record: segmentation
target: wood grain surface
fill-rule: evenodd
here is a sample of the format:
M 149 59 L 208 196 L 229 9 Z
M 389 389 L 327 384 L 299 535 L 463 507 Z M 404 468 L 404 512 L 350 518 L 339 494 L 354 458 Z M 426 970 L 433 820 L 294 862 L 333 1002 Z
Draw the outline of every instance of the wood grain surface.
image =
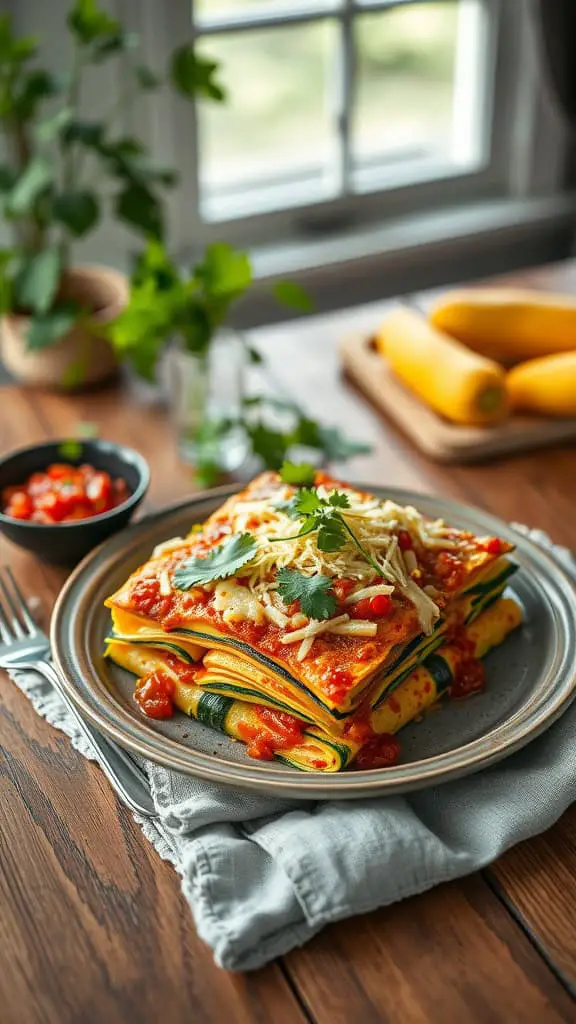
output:
M 235 976 L 219 970 L 196 934 L 174 870 L 160 859 L 114 796 L 98 769 L 75 753 L 66 739 L 43 722 L 4 676 L 0 712 L 0 1024 L 220 1023 L 377 1022 L 556 1022 L 576 1020 L 571 988 L 576 984 L 576 818 L 571 810 L 551 831 L 512 850 L 486 872 L 372 914 L 329 927 L 306 947 L 255 973 Z M 277 385 L 296 395 L 314 414 L 375 445 L 372 454 L 358 458 L 345 470 L 351 479 L 443 494 L 548 530 L 556 541 L 576 547 L 576 453 L 571 445 L 478 466 L 445 468 L 428 461 L 378 415 L 340 375 L 336 344 L 343 331 L 371 329 L 387 305 L 382 303 L 255 332 L 255 341 L 265 354 Z M 10 387 L 0 391 L 0 450 L 71 433 L 80 419 L 95 422 L 101 435 L 136 446 L 152 463 L 152 484 L 145 508 L 157 507 L 192 491 L 191 473 L 178 462 L 166 413 L 143 394 L 116 388 L 70 398 Z M 59 570 L 41 565 L 0 538 L 0 559 L 11 563 L 25 591 L 40 597 L 45 621 L 63 577 Z M 514 282 L 555 290 L 576 289 L 576 263 L 515 275 Z

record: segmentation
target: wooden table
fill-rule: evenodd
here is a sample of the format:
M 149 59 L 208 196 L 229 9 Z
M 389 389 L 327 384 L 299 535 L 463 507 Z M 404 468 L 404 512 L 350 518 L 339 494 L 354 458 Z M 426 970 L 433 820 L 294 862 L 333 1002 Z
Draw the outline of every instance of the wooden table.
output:
M 20 692 L 4 677 L 0 715 L 0 999 L 1 1024 L 153 1024 L 205 1023 L 268 1024 L 375 1022 L 563 1022 L 576 1020 L 573 995 L 576 979 L 576 814 L 572 808 L 546 835 L 517 846 L 486 871 L 383 910 L 329 927 L 309 944 L 260 971 L 240 977 L 220 971 L 196 935 L 174 871 L 160 859 L 113 794 L 101 772 L 74 752 L 68 740 L 40 719 Z M 420 456 L 339 377 L 335 342 L 344 330 L 374 326 L 386 305 L 382 303 L 256 333 L 258 342 L 284 386 L 295 391 L 317 416 L 340 423 L 350 434 L 374 442 L 374 454 L 356 459 L 347 471 L 352 479 L 442 493 L 547 530 L 557 542 L 576 547 L 576 457 L 573 449 L 553 449 L 476 467 L 440 467 Z M 79 420 L 95 421 L 103 435 L 136 447 L 151 461 L 153 480 L 147 508 L 177 499 L 191 491 L 190 475 L 178 462 L 163 411 L 113 390 L 70 398 L 9 387 L 0 391 L 1 450 L 71 433 Z M 46 619 L 64 574 L 40 565 L 2 540 L 1 560 L 10 562 L 27 592 L 41 596 Z M 576 291 L 576 262 L 515 275 L 514 281 L 546 289 Z

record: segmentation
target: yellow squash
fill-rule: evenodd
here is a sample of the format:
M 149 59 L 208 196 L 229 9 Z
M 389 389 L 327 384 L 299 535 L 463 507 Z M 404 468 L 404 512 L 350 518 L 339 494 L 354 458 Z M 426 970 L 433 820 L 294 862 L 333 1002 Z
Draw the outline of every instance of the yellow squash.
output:
M 506 378 L 511 403 L 514 411 L 532 413 L 554 417 L 567 417 L 576 416 L 576 347 L 573 351 L 531 360 L 518 365 L 511 370 Z
M 476 352 L 501 363 L 510 364 L 576 348 L 576 297 L 526 290 L 481 288 L 454 290 L 443 295 L 428 313 L 431 324 L 452 336 Z
M 495 363 L 468 350 L 457 341 L 428 323 L 423 315 L 406 307 L 393 308 L 382 323 L 376 337 L 377 347 L 401 381 L 437 412 L 455 423 L 477 425 L 491 425 L 502 421 L 507 416 L 508 406 L 504 370 Z

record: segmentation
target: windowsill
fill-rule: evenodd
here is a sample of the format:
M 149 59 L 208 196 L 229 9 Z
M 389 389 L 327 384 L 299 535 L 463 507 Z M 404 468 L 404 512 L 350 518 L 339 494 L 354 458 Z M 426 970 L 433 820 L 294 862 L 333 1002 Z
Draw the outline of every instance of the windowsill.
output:
M 572 220 L 576 233 L 576 192 L 541 198 L 488 200 L 426 214 L 411 215 L 365 229 L 341 233 L 330 238 L 265 246 L 251 252 L 256 280 L 263 283 L 284 274 L 302 275 L 332 272 L 334 268 L 350 265 L 356 269 L 360 262 L 377 260 L 379 264 L 391 259 L 395 261 L 410 256 L 427 259 L 431 251 L 440 248 L 446 257 L 466 243 L 471 243 L 499 233 L 518 239 L 532 236 L 534 229 L 568 225 Z
M 576 193 L 541 198 L 489 200 L 424 214 L 412 215 L 366 229 L 339 233 L 331 237 L 262 247 L 251 251 L 256 282 L 254 289 L 242 303 L 234 320 L 240 328 L 250 328 L 293 318 L 293 314 L 277 305 L 271 296 L 270 282 L 279 277 L 289 276 L 307 289 L 313 297 L 316 312 L 322 313 L 390 297 L 505 272 L 527 266 L 554 261 L 569 254 L 572 234 L 576 233 Z

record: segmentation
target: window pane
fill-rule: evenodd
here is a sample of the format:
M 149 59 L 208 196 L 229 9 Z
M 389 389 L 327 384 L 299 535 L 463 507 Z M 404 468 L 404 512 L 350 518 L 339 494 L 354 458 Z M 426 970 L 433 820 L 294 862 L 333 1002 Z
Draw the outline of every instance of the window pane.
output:
M 203 37 L 202 45 L 210 56 L 222 62 L 222 77 L 229 89 L 228 103 L 220 105 L 199 105 L 199 172 L 202 212 L 210 219 L 231 215 L 230 202 L 239 204 L 238 214 L 263 206 L 289 206 L 304 199 L 298 197 L 299 190 L 308 190 L 307 199 L 329 193 L 337 165 L 335 118 L 330 92 L 335 80 L 334 67 L 338 54 L 336 23 L 327 20 L 314 23 Z M 283 191 L 273 202 L 267 201 L 264 193 L 267 185 Z
M 459 4 L 452 2 L 440 2 L 436 4 L 416 4 L 377 13 L 368 13 L 357 16 L 355 31 L 357 78 L 353 110 L 352 153 L 356 165 L 368 165 L 396 158 L 415 159 L 425 156 L 449 157 L 451 148 Z

